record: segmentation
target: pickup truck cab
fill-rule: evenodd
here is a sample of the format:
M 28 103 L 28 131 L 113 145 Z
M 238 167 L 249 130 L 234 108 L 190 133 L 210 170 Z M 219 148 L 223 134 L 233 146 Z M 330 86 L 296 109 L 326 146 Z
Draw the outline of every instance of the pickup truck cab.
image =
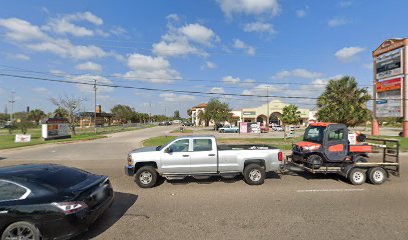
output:
M 125 170 L 126 174 L 130 176 L 134 176 L 137 184 L 143 188 L 149 188 L 154 186 L 159 175 L 169 180 L 176 179 L 182 179 L 188 176 L 192 176 L 197 179 L 205 179 L 215 175 L 219 175 L 226 178 L 232 178 L 238 175 L 242 174 L 246 182 L 251 185 L 258 185 L 263 184 L 265 178 L 266 172 L 275 171 L 280 171 L 284 165 L 282 153 L 279 149 L 266 145 L 218 145 L 214 136 L 183 136 L 175 139 L 164 145 L 155 147 L 146 147 L 137 149 L 129 153 Z

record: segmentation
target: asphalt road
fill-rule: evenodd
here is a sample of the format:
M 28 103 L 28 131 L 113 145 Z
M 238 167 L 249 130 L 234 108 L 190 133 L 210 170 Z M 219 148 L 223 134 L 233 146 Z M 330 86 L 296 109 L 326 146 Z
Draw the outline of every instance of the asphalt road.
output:
M 368 184 L 353 186 L 338 175 L 313 175 L 300 172 L 292 172 L 285 174 L 270 174 L 264 185 L 258 186 L 248 186 L 240 178 L 229 180 L 214 178 L 208 181 L 199 181 L 191 179 L 183 181 L 161 182 L 159 186 L 152 189 L 139 189 L 130 177 L 124 176 L 123 169 L 127 152 L 132 149 L 140 146 L 143 139 L 163 134 L 173 128 L 159 127 L 115 134 L 109 138 L 79 143 L 44 145 L 22 150 L 0 151 L 0 166 L 26 163 L 53 162 L 81 168 L 95 173 L 109 175 L 116 192 L 115 204 L 79 239 L 225 239 L 362 239 L 408 239 L 408 164 L 406 155 L 402 157 L 402 177 L 391 177 L 389 181 L 379 186 Z

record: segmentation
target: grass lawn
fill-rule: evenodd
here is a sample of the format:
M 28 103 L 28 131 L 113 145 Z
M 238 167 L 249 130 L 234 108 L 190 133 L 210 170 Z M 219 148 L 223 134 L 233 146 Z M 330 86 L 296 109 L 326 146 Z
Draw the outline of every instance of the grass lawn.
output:
M 182 132 L 178 129 L 171 131 L 171 133 L 191 133 L 194 131 L 190 129 L 184 129 L 183 132 Z
M 77 128 L 77 135 L 70 137 L 72 138 L 55 140 L 45 141 L 41 138 L 41 128 L 28 129 L 27 134 L 31 134 L 31 142 L 25 143 L 14 143 L 15 138 L 15 134 L 19 134 L 22 132 L 19 130 L 14 130 L 11 136 L 8 131 L 3 129 L 0 132 L 0 149 L 7 149 L 28 146 L 43 144 L 61 142 L 68 142 L 84 140 L 90 140 L 102 138 L 106 138 L 105 134 L 128 131 L 136 130 L 146 128 L 153 127 L 153 125 L 147 125 L 149 126 L 137 127 L 139 128 L 133 127 L 127 127 L 127 128 L 120 126 L 115 126 L 100 128 L 98 128 L 96 135 L 93 128 L 82 128 L 84 129 Z
M 292 147 L 292 143 L 296 143 L 302 139 L 298 137 L 296 138 L 290 138 L 286 140 L 277 138 L 217 138 L 218 144 L 262 144 L 271 145 L 279 148 L 283 150 L 290 150 Z M 158 136 L 160 137 L 156 137 L 145 140 L 143 143 L 144 146 L 155 146 L 162 145 L 176 138 L 175 136 Z

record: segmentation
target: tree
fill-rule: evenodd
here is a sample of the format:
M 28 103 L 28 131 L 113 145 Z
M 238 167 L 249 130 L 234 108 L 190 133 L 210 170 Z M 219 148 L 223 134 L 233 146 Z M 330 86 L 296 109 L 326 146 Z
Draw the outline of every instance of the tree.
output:
M 53 104 L 63 112 L 66 114 L 64 117 L 67 118 L 70 130 L 71 130 L 72 135 L 76 135 L 75 127 L 76 127 L 79 121 L 79 110 L 81 106 L 81 105 L 85 100 L 84 98 L 66 95 L 65 97 L 56 98 L 52 98 L 50 99 Z
M 187 111 L 187 115 L 191 118 L 192 114 L 192 109 L 188 109 Z
M 301 116 L 300 115 L 300 111 L 298 111 L 298 107 L 297 106 L 293 104 L 288 104 L 290 105 L 285 106 L 282 110 L 281 120 L 283 124 L 284 133 L 284 137 L 286 140 L 286 125 L 298 124 L 300 120 Z
M 63 109 L 59 107 L 53 112 L 53 113 L 55 117 L 62 118 L 68 117 L 67 116 L 67 112 Z
M 371 115 L 369 109 L 367 109 L 367 103 L 371 98 L 371 97 L 366 88 L 359 88 L 357 83 L 354 77 L 346 76 L 336 80 L 330 80 L 321 96 L 318 98 L 317 103 L 319 109 L 316 115 L 319 121 L 342 123 L 348 126 L 352 127 L 365 122 L 370 119 Z
M 132 119 L 135 115 L 136 113 L 134 109 L 129 106 L 125 105 L 116 105 L 111 109 L 111 113 L 114 115 L 114 119 L 118 120 L 121 123 L 126 123 Z
M 38 109 L 34 109 L 30 111 L 28 115 L 28 120 L 33 121 L 37 122 L 36 123 L 36 125 L 38 125 L 40 120 L 46 116 L 46 115 L 42 110 Z
M 217 99 L 214 98 L 209 101 L 206 109 L 204 114 L 204 118 L 207 120 L 206 122 L 206 126 L 208 126 L 208 122 L 211 120 L 213 120 L 215 124 L 224 122 L 229 120 L 231 110 L 228 103 L 223 103 L 221 102 Z
M 175 110 L 177 111 L 174 111 L 174 116 L 173 114 L 174 119 L 180 119 L 180 114 L 179 110 Z

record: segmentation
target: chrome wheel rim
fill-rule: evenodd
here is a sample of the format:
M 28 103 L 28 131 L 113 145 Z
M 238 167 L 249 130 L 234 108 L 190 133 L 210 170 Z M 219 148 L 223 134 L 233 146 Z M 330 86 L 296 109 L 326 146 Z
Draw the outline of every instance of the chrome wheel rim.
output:
M 139 179 L 141 183 L 146 185 L 150 183 L 151 182 L 153 177 L 151 173 L 147 171 L 145 171 L 141 173 L 139 177 Z
M 34 240 L 34 234 L 30 228 L 25 226 L 18 226 L 8 231 L 5 238 L 7 240 Z
M 254 169 L 250 171 L 249 176 L 250 180 L 256 182 L 260 180 L 261 178 L 261 173 L 258 169 Z
M 355 172 L 353 175 L 353 180 L 358 183 L 360 183 L 364 181 L 364 174 L 361 172 Z
M 375 181 L 376 182 L 380 182 L 384 179 L 384 175 L 382 171 L 375 171 L 373 174 L 373 178 Z

